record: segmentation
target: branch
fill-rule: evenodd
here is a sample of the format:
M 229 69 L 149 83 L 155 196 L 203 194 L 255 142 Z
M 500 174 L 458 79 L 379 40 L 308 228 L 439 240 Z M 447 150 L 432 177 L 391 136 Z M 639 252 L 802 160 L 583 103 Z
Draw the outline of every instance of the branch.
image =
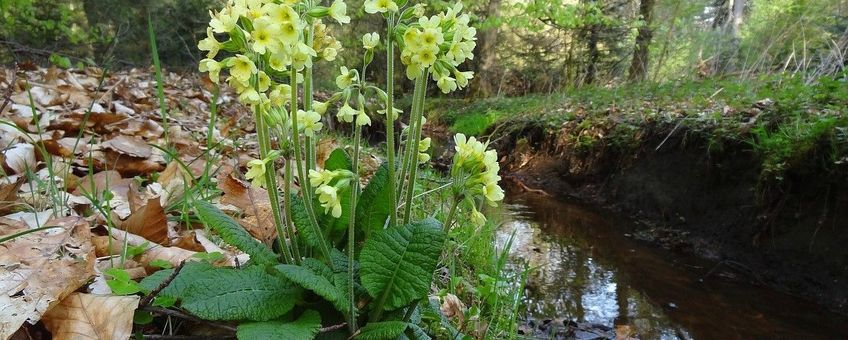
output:
M 157 295 L 173 281 L 185 265 L 185 261 L 182 261 L 168 277 L 163 281 L 154 289 L 148 294 L 141 299 L 139 303 L 139 307 L 142 308 L 148 306 Z
M 201 324 L 235 333 L 237 328 L 229 325 L 228 325 L 201 319 L 191 315 L 178 310 L 164 308 L 158 307 L 147 306 L 139 308 L 139 310 L 165 315 L 171 316 Z

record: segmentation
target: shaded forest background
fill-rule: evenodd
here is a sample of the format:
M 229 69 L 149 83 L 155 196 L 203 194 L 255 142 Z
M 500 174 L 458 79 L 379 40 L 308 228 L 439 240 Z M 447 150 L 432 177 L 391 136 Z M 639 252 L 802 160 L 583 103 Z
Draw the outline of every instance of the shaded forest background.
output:
M 476 54 L 471 66 L 477 73 L 476 85 L 455 95 L 482 97 L 498 95 L 510 96 L 552 92 L 591 84 L 607 86 L 642 80 L 664 82 L 720 76 L 748 79 L 775 72 L 799 75 L 810 81 L 824 75 L 836 75 L 843 71 L 848 50 L 848 2 L 840 0 L 492 0 L 476 1 L 466 0 L 465 4 L 479 33 Z M 7 64 L 28 60 L 44 63 L 64 63 L 118 67 L 145 67 L 151 64 L 148 22 L 155 32 L 163 65 L 171 70 L 192 71 L 202 57 L 196 43 L 204 37 L 210 9 L 221 7 L 220 0 L 0 0 L 0 63 Z M 361 0 L 348 1 L 353 22 L 349 29 L 332 33 L 347 47 L 358 46 L 362 34 L 383 29 L 379 20 L 365 20 Z M 339 65 L 355 63 L 358 50 L 341 51 L 335 63 Z M 449 2 L 438 0 L 425 0 L 430 12 L 443 10 Z M 317 77 L 329 83 L 334 68 L 323 68 Z M 378 52 L 377 67 L 368 68 L 372 72 L 384 72 Z M 382 74 L 373 74 L 371 79 L 382 79 Z

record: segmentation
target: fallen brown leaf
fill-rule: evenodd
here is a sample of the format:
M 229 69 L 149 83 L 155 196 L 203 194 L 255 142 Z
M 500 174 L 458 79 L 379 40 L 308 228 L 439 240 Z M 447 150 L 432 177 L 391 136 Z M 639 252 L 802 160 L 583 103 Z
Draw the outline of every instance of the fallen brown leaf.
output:
M 41 316 L 63 299 L 95 276 L 93 268 L 95 260 L 88 223 L 80 217 L 66 217 L 49 221 L 45 225 L 62 227 L 25 235 L 0 245 L 0 338 L 6 339 L 19 328 L 26 320 L 33 324 L 39 320 Z
M 64 299 L 61 303 L 44 315 L 43 322 L 52 335 L 54 340 L 71 339 L 97 339 L 101 340 L 122 339 L 128 339 L 132 333 L 132 324 L 134 312 L 138 306 L 139 298 L 135 296 L 101 296 L 79 293 L 74 293 Z
M 147 200 L 145 205 L 131 213 L 127 219 L 119 224 L 119 228 L 144 238 L 150 241 L 163 245 L 168 243 L 167 221 L 167 217 L 158 197 Z

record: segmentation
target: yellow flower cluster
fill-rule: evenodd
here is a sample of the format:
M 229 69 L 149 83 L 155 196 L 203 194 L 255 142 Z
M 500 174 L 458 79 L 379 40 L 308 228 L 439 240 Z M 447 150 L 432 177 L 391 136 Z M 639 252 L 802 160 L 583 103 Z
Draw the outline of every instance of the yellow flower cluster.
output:
M 245 173 L 245 178 L 251 181 L 253 187 L 267 187 L 266 176 L 267 164 L 276 160 L 281 155 L 276 151 L 272 151 L 267 158 L 250 160 L 247 164 L 248 170 L 246 174 Z
M 469 26 L 470 18 L 468 14 L 459 14 L 463 7 L 460 3 L 445 12 L 430 17 L 422 16 L 417 23 L 409 26 L 403 34 L 401 60 L 407 67 L 406 71 L 408 79 L 416 79 L 432 67 L 432 77 L 443 93 L 448 93 L 467 86 L 469 81 L 473 76 L 473 72 L 467 71 L 460 71 L 457 67 L 465 61 L 474 58 L 473 51 L 476 45 L 476 29 Z
M 353 173 L 345 170 L 338 170 L 332 171 L 323 169 L 321 170 L 315 170 L 309 169 L 309 181 L 311 186 L 316 188 L 316 192 L 318 196 L 319 203 L 325 208 L 325 213 L 330 212 L 333 217 L 338 218 L 341 216 L 342 209 L 339 195 L 339 191 L 350 184 Z
M 466 138 L 465 134 L 458 134 L 454 137 L 456 152 L 451 172 L 455 185 L 455 193 L 462 194 L 473 199 L 481 196 L 489 205 L 494 206 L 504 198 L 504 192 L 498 183 L 501 178 L 498 174 L 500 168 L 497 159 L 497 154 L 495 150 L 486 150 L 487 145 L 479 141 L 474 137 Z
M 218 83 L 221 70 L 227 69 L 230 75 L 226 82 L 238 92 L 240 100 L 247 104 L 284 104 L 285 100 L 279 96 L 285 92 L 273 85 L 268 73 L 282 73 L 292 68 L 299 70 L 305 67 L 311 67 L 314 58 L 319 57 L 329 61 L 334 60 L 341 45 L 336 39 L 329 35 L 326 26 L 319 20 L 314 20 L 312 24 L 315 35 L 310 47 L 305 41 L 304 32 L 309 24 L 297 10 L 304 11 L 315 18 L 328 16 L 340 23 L 350 23 L 350 17 L 345 14 L 347 5 L 341 0 L 335 0 L 330 7 L 315 6 L 307 9 L 302 1 L 292 0 L 279 1 L 267 0 L 229 0 L 224 8 L 217 12 L 210 12 L 211 19 L 207 31 L 207 37 L 198 43 L 198 49 L 208 52 L 205 59 L 201 60 L 199 67 L 200 72 L 208 72 L 212 81 Z M 222 49 L 235 55 L 219 61 L 215 58 Z M 216 39 L 216 34 L 228 36 L 229 40 L 222 42 Z

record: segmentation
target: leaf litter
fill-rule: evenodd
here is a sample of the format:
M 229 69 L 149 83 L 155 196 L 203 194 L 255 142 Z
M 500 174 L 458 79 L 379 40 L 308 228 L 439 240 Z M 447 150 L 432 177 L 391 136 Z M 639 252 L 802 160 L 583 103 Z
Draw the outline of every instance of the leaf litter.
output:
M 0 239 L 18 235 L 0 242 L 0 339 L 6 339 L 40 323 L 57 339 L 84 336 L 97 339 L 128 338 L 133 332 L 133 317 L 140 301 L 136 295 L 121 296 L 109 288 L 109 268 L 119 268 L 137 281 L 167 266 L 174 267 L 204 258 L 202 254 L 221 253 L 211 261 L 217 266 L 239 266 L 249 261 L 249 256 L 225 244 L 192 216 L 190 198 L 195 197 L 203 174 L 208 174 L 206 186 L 213 204 L 231 215 L 256 239 L 269 246 L 277 237 L 266 191 L 252 187 L 243 180 L 244 164 L 258 155 L 251 113 L 235 101 L 235 93 L 223 88 L 217 98 L 218 117 L 212 138 L 217 144 L 212 151 L 206 144 L 213 88 L 199 77 L 167 73 L 163 75 L 167 122 L 162 122 L 153 71 L 142 69 L 111 72 L 92 67 L 81 70 L 64 70 L 53 67 L 18 70 L 0 68 L 0 89 L 12 95 L 0 99 Z M 336 141 L 323 141 L 319 151 L 331 150 Z

